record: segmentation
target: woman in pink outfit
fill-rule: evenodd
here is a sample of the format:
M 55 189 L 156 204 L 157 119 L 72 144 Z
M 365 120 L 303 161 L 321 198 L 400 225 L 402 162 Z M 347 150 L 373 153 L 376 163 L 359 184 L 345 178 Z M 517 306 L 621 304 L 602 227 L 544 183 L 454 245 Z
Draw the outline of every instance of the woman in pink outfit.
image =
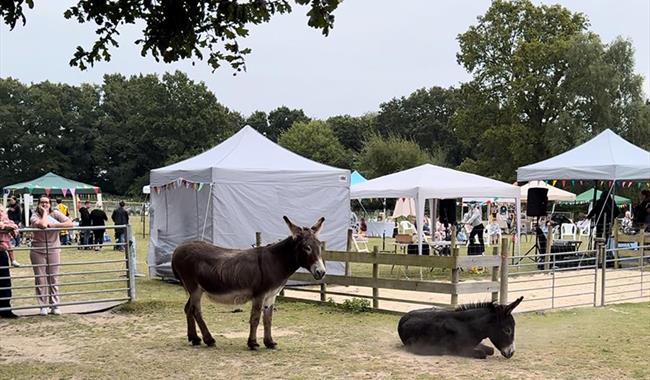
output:
M 60 315 L 58 289 L 58 279 L 60 256 L 60 243 L 59 236 L 60 232 L 58 231 L 39 231 L 33 233 L 32 247 L 30 257 L 32 263 L 35 276 L 36 292 L 40 306 L 41 304 L 40 314 L 44 316 L 48 314 L 48 307 L 51 306 L 51 314 Z M 71 219 L 67 217 L 57 210 L 51 210 L 50 199 L 46 196 L 40 196 L 37 208 L 30 220 L 30 227 L 43 229 L 52 228 L 64 228 L 73 226 Z

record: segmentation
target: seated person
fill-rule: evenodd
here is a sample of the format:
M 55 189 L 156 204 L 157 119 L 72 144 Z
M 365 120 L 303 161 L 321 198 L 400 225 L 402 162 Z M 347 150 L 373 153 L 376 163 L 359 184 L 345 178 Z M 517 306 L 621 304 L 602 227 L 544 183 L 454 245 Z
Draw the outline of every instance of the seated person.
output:
M 361 218 L 359 226 L 359 236 L 365 238 L 367 233 L 367 224 L 365 220 L 365 218 Z

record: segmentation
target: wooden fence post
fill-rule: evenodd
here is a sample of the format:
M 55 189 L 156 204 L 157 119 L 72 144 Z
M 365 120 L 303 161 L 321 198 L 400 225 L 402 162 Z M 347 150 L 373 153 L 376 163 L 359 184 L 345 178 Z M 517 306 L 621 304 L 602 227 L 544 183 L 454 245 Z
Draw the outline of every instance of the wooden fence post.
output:
M 606 270 L 607 260 L 606 253 L 605 238 L 596 238 L 597 256 L 600 260 L 601 266 L 601 306 L 605 306 L 605 302 L 606 274 Z M 595 264 L 598 265 L 598 263 Z
M 353 230 L 350 227 L 347 232 L 347 237 L 346 252 L 349 252 L 346 256 L 345 267 L 345 275 L 347 276 L 351 276 L 351 269 L 349 257 L 349 253 L 352 249 Z
M 325 280 L 320 280 L 324 282 L 322 282 L 320 285 L 320 301 L 322 302 L 326 302 L 326 284 L 324 281 Z M 326 246 L 325 242 L 321 242 L 321 253 L 325 251 L 326 247 Z M 325 261 L 323 258 L 323 262 L 325 265 Z
M 260 232 L 256 232 L 255 235 L 255 245 L 256 247 L 260 247 L 261 246 L 262 238 L 262 233 Z
M 508 248 L 509 242 L 508 238 L 502 238 L 501 243 L 501 254 L 500 277 L 500 304 L 504 305 L 508 303 Z
M 499 266 L 492 267 L 492 281 L 495 282 L 499 281 L 499 268 Z M 492 292 L 492 302 L 497 302 L 499 298 L 499 293 L 497 290 L 496 292 Z M 493 256 L 498 256 L 499 254 L 499 248 L 500 247 L 497 246 L 493 247 Z
M 454 266 L 451 270 L 451 282 L 452 286 L 451 303 L 452 306 L 457 306 L 458 302 L 457 286 L 459 282 L 460 268 Z M 456 247 L 452 247 L 452 256 L 457 258 L 459 255 L 459 249 Z
M 379 306 L 378 302 L 379 292 L 377 285 L 379 270 L 377 261 L 377 257 L 379 250 L 377 246 L 374 246 L 372 254 L 373 256 L 372 278 L 373 278 L 372 298 L 373 308 L 377 309 Z

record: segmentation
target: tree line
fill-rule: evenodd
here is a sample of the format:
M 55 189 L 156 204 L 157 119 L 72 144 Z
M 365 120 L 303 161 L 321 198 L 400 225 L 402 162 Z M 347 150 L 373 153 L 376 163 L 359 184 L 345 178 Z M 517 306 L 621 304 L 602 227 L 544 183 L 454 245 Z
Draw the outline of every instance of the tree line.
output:
M 51 171 L 66 177 L 101 186 L 104 192 L 118 194 L 139 193 L 142 185 L 147 184 L 149 171 L 194 155 L 219 143 L 247 124 L 281 145 L 306 157 L 334 166 L 359 170 L 365 177 L 372 178 L 429 162 L 511 182 L 515 179 L 517 167 L 542 160 L 572 148 L 608 128 L 645 149 L 650 149 L 650 106 L 642 91 L 642 77 L 634 72 L 633 48 L 630 41 L 618 38 L 607 44 L 589 30 L 587 17 L 557 5 L 541 7 L 523 1 L 496 1 L 466 32 L 459 35 L 458 63 L 472 74 L 472 80 L 451 88 L 432 87 L 419 89 L 407 96 L 391 99 L 379 105 L 378 110 L 361 116 L 338 115 L 322 120 L 311 118 L 301 110 L 281 106 L 271 112 L 257 111 L 247 116 L 223 106 L 203 83 L 194 82 L 183 72 L 126 77 L 120 74 L 106 75 L 101 84 L 84 84 L 77 86 L 47 82 L 26 85 L 12 78 L 0 78 L 0 167 L 0 186 L 30 179 Z

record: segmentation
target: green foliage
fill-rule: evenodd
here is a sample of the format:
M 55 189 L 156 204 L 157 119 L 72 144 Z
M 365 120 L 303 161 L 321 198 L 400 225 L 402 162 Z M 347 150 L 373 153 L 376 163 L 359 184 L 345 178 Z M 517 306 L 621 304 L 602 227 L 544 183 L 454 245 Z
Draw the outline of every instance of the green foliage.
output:
M 290 128 L 281 134 L 278 140 L 280 145 L 300 155 L 321 163 L 337 167 L 349 167 L 349 155 L 334 134 L 332 130 L 325 122 L 315 120 L 307 122 L 297 122 Z
M 280 135 L 285 131 L 292 127 L 295 122 L 307 122 L 312 120 L 304 114 L 303 110 L 292 110 L 285 106 L 282 106 L 270 112 L 268 116 L 268 123 L 266 129 L 259 129 L 258 131 L 263 134 L 272 141 L 277 142 Z
M 413 140 L 430 153 L 441 154 L 441 163 L 447 161 L 448 156 L 450 163 L 455 165 L 461 161 L 458 137 L 448 126 L 450 117 L 455 113 L 459 103 L 456 90 L 433 87 L 429 89 L 421 89 L 417 90 L 407 97 L 395 98 L 380 105 L 380 110 L 375 119 L 375 129 L 384 136 L 395 134 Z
M 150 170 L 196 154 L 222 141 L 236 131 L 243 123 L 241 117 L 221 105 L 203 83 L 198 84 L 188 79 L 184 73 L 164 74 L 162 80 L 154 75 L 126 77 L 119 75 L 106 75 L 102 86 L 82 85 L 77 87 L 46 82 L 26 86 L 12 79 L 0 79 L 0 113 L 2 120 L 4 138 L 0 143 L 0 161 L 7 169 L 0 172 L 0 186 L 34 178 L 50 171 L 69 178 L 101 186 L 104 192 L 120 194 L 130 193 L 139 194 L 142 185 L 147 184 Z
M 370 301 L 368 299 L 353 297 L 350 299 L 346 299 L 340 304 L 336 303 L 333 298 L 329 297 L 327 300 L 327 304 L 332 307 L 344 310 L 345 311 L 355 313 L 359 313 L 368 312 L 372 310 Z
M 348 115 L 329 117 L 326 122 L 331 128 L 343 146 L 347 149 L 356 152 L 360 152 L 363 146 L 364 136 L 371 132 L 375 118 L 374 115 L 366 115 L 359 117 L 355 117 Z
M 248 36 L 250 26 L 269 22 L 272 15 L 292 12 L 291 2 L 287 0 L 243 1 L 186 0 L 164 1 L 136 0 L 110 2 L 90 0 L 78 0 L 76 5 L 69 8 L 64 14 L 65 18 L 75 20 L 80 23 L 95 23 L 97 39 L 89 50 L 78 45 L 70 64 L 83 70 L 99 61 L 111 61 L 110 49 L 119 46 L 116 37 L 125 23 L 143 25 L 143 38 L 134 42 L 140 46 L 143 57 L 150 53 L 157 61 L 162 60 L 167 63 L 183 59 L 203 59 L 206 50 L 208 51 L 207 62 L 215 71 L 225 61 L 238 71 L 245 69 L 244 56 L 250 53 L 251 49 L 240 47 L 240 41 Z M 308 25 L 321 30 L 327 36 L 334 23 L 333 13 L 342 0 L 294 0 L 295 4 L 308 6 Z M 0 7 L 0 15 L 12 30 L 20 20 L 24 26 L 26 21 L 23 5 L 34 8 L 34 0 L 5 0 Z
M 367 178 L 373 178 L 411 168 L 426 163 L 438 163 L 413 140 L 394 135 L 390 135 L 385 138 L 376 133 L 369 134 L 362 150 L 357 157 L 355 167 Z
M 584 15 L 572 12 L 558 5 L 548 6 L 536 6 L 527 0 L 506 1 L 496 0 L 484 15 L 478 18 L 478 23 L 459 36 L 460 50 L 456 58 L 473 76 L 473 80 L 461 88 L 463 105 L 453 117 L 450 124 L 459 136 L 464 136 L 467 140 L 461 143 L 465 158 L 460 168 L 508 181 L 514 180 L 516 167 L 539 161 L 567 150 L 585 141 L 606 128 L 623 135 L 637 137 L 644 134 L 639 130 L 646 130 L 641 88 L 642 78 L 633 72 L 633 51 L 629 41 L 617 39 L 609 45 L 603 44 L 598 36 L 587 31 L 588 22 Z

